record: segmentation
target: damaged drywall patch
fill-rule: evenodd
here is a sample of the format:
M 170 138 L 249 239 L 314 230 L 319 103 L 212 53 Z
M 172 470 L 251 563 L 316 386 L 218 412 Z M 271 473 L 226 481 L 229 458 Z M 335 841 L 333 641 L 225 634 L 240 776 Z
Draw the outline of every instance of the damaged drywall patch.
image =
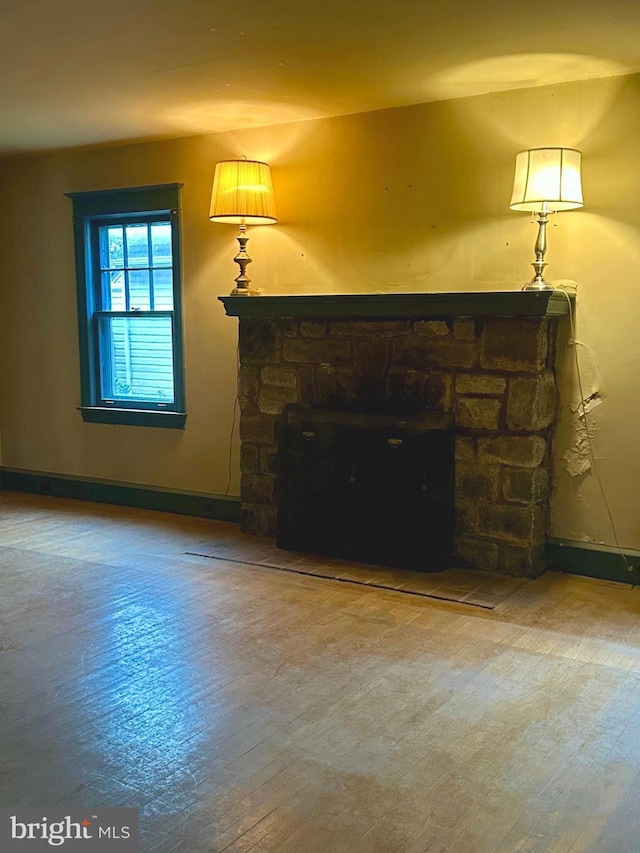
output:
M 565 451 L 563 455 L 566 471 L 573 477 L 583 476 L 591 470 L 591 458 L 590 439 L 592 439 L 595 433 L 595 428 L 586 426 L 582 417 L 578 417 L 574 425 L 575 437 L 573 446 Z
M 593 421 L 587 421 L 587 415 L 603 402 L 602 380 L 598 364 L 592 351 L 577 340 L 575 344 L 580 371 L 580 381 L 576 381 L 572 388 L 572 396 L 569 407 L 573 415 L 574 440 L 572 446 L 564 452 L 565 468 L 571 477 L 580 477 L 588 473 L 592 466 L 592 445 L 599 426 Z

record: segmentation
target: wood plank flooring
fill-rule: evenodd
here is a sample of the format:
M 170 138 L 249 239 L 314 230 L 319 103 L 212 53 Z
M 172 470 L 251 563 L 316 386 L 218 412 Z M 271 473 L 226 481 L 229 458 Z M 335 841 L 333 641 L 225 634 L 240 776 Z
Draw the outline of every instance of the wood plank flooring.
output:
M 234 562 L 188 555 L 193 550 L 222 548 L 238 535 L 233 524 L 0 491 L 0 806 L 127 806 L 140 808 L 143 853 L 265 853 L 637 853 L 640 849 L 640 591 L 629 586 L 551 574 L 527 583 L 507 608 L 489 610 Z

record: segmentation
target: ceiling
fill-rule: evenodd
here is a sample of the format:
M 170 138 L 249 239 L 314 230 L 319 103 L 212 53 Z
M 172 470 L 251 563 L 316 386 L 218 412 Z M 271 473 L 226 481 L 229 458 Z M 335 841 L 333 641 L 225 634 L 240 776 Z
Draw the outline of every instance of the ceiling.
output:
M 361 0 L 245 0 L 235 3 L 205 0 L 0 0 L 0 155 L 72 146 L 207 133 L 362 111 L 640 70 L 640 1 L 609 0 L 605 3 L 565 0 L 545 4 L 502 0 Z

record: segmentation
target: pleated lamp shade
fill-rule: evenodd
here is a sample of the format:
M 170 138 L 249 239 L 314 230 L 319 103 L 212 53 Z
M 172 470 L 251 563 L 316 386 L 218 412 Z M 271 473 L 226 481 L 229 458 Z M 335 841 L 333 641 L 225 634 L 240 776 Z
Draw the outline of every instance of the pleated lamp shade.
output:
M 513 190 L 510 206 L 512 210 L 539 212 L 544 210 L 557 212 L 583 207 L 583 197 L 581 183 L 581 151 L 569 148 L 538 148 L 517 153 Z
M 277 223 L 274 195 L 269 164 L 258 161 L 240 159 L 217 162 L 215 169 L 209 218 L 213 221 L 234 224 L 245 223 L 251 225 Z

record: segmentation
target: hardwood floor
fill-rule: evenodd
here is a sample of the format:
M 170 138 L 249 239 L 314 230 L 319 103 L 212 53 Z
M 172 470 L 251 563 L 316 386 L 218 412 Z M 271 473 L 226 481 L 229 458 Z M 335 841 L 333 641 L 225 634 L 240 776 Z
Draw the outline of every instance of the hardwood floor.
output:
M 187 555 L 187 551 L 216 547 L 238 533 L 234 524 L 5 492 L 0 493 L 0 737 L 0 806 L 130 806 L 140 808 L 143 852 L 328 853 L 636 853 L 640 848 L 640 591 L 628 586 L 550 574 L 529 583 L 509 607 L 493 611 L 249 565 Z

